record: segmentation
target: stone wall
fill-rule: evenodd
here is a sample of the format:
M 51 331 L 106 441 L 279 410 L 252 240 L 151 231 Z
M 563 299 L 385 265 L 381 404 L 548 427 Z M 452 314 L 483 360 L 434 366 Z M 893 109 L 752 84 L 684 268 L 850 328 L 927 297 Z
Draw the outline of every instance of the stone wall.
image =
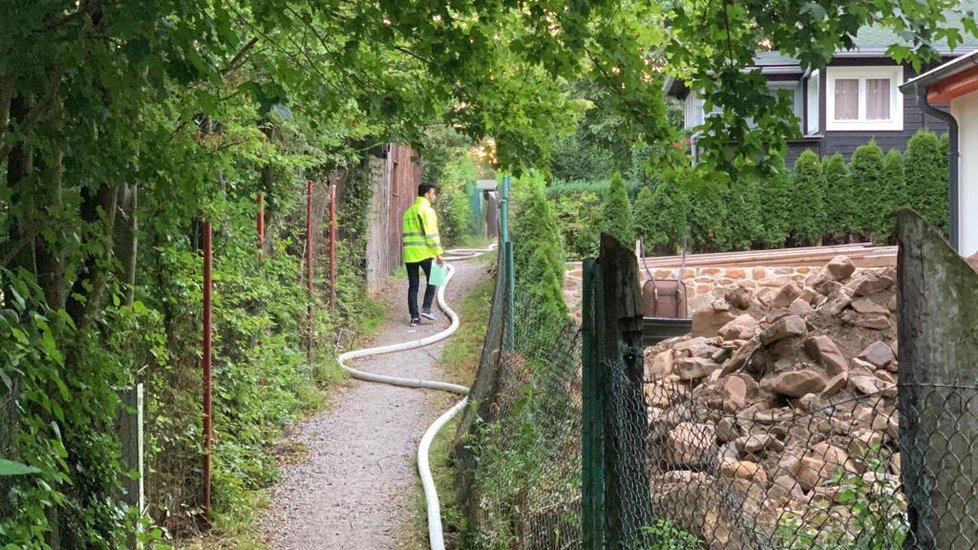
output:
M 683 277 L 688 295 L 688 313 L 691 317 L 695 312 L 707 307 L 716 299 L 722 298 L 726 291 L 735 287 L 741 286 L 750 290 L 762 298 L 767 293 L 772 293 L 790 282 L 802 282 L 812 274 L 817 272 L 822 266 L 719 266 L 685 267 Z M 582 293 L 582 267 L 579 263 L 569 264 L 565 277 L 564 293 L 566 302 L 576 317 L 580 319 L 580 309 Z M 656 279 L 667 279 L 675 277 L 679 269 L 660 269 L 649 270 Z M 648 281 L 648 274 L 640 269 L 641 285 Z M 856 267 L 855 275 L 861 274 L 865 268 Z

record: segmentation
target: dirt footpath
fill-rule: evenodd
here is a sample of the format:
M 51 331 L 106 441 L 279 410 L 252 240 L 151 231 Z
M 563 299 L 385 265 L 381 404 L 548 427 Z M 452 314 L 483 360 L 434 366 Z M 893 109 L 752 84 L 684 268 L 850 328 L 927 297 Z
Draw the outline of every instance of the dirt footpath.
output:
M 413 520 L 413 503 L 419 489 L 416 483 L 415 458 L 418 444 L 426 428 L 441 414 L 430 405 L 431 391 L 355 381 L 339 392 L 332 408 L 296 426 L 291 439 L 308 448 L 308 459 L 283 471 L 283 480 L 270 491 L 270 508 L 262 528 L 272 549 L 315 549 L 372 550 L 400 548 Z M 441 372 L 435 365 L 442 349 L 450 339 L 424 348 L 357 360 L 350 365 L 368 372 L 440 380 Z M 389 286 L 391 320 L 378 334 L 371 345 L 378 346 L 421 338 L 446 329 L 449 323 L 446 315 L 439 312 L 439 319 L 415 328 L 407 327 L 406 298 L 407 282 L 403 280 Z M 455 310 L 478 282 L 487 276 L 485 265 L 476 260 L 452 261 L 457 271 L 446 291 L 446 300 Z

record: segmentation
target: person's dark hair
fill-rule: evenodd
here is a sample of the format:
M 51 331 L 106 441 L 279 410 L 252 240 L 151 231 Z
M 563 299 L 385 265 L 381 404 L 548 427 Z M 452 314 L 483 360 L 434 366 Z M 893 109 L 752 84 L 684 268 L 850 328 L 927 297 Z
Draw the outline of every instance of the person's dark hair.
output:
M 417 197 L 421 197 L 428 193 L 428 191 L 433 189 L 437 191 L 437 186 L 427 183 L 422 183 L 418 186 Z

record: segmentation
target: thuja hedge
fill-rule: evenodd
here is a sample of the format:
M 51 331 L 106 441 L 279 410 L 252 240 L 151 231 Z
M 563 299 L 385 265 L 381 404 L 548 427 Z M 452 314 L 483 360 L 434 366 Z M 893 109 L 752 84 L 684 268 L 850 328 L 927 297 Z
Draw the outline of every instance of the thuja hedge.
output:
M 744 170 L 731 183 L 692 182 L 690 171 L 681 169 L 661 176 L 648 186 L 624 182 L 613 192 L 605 182 L 554 183 L 547 192 L 557 214 L 567 256 L 574 259 L 596 254 L 600 229 L 623 232 L 624 222 L 630 218 L 635 237 L 643 240 L 647 255 L 681 253 L 684 241 L 689 252 L 716 252 L 869 241 L 881 244 L 893 243 L 895 228 L 893 212 L 903 206 L 912 206 L 946 231 L 948 226 L 948 201 L 947 138 L 922 129 L 909 141 L 906 154 L 894 149 L 884 153 L 874 141 L 857 148 L 848 164 L 839 153 L 820 160 L 813 151 L 802 152 L 790 171 L 777 156 L 770 162 L 771 170 L 764 172 Z M 620 201 L 625 188 L 634 199 L 630 211 Z

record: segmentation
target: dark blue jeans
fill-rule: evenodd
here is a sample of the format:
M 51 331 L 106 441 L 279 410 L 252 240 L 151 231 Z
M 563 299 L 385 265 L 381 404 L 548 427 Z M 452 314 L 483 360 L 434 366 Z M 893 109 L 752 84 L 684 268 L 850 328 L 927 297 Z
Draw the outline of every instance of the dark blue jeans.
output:
M 408 307 L 411 319 L 419 319 L 420 317 L 417 302 L 417 298 L 420 282 L 420 278 L 419 267 L 425 271 L 426 283 L 430 277 L 432 258 L 414 263 L 406 263 L 409 284 L 408 293 Z M 437 287 L 429 284 L 426 284 L 422 308 L 427 311 L 431 308 L 436 292 Z

